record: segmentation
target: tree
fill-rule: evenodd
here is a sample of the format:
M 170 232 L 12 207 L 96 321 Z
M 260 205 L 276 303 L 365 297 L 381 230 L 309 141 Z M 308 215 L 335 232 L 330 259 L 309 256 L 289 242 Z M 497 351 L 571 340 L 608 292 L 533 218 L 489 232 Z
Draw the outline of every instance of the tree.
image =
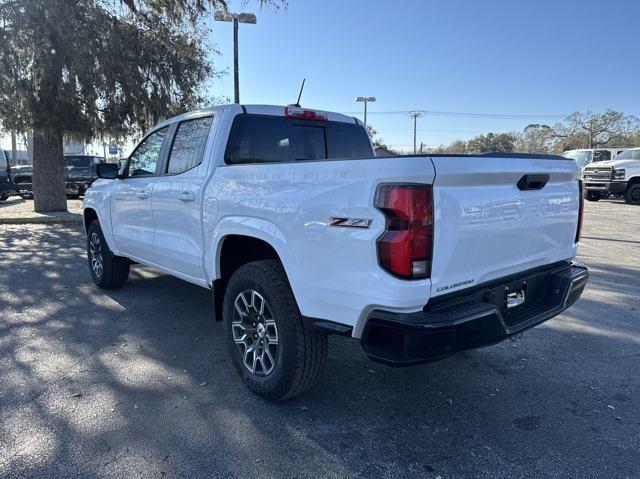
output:
M 576 112 L 571 115 L 562 123 L 555 126 L 555 135 L 558 140 L 560 150 L 580 148 L 595 148 L 612 146 L 625 146 L 630 136 L 637 132 L 640 128 L 640 121 L 637 117 L 609 109 L 603 113 L 595 114 L 589 111 L 585 113 Z
M 543 124 L 530 124 L 520 133 L 516 134 L 515 151 L 525 153 L 550 153 L 553 149 L 555 142 L 555 132 L 550 126 Z
M 514 134 L 510 133 L 487 133 L 489 134 L 476 136 L 467 142 L 467 152 L 472 153 L 503 152 L 513 152 L 515 148 L 515 143 L 516 139 Z
M 0 0 L 0 120 L 5 128 L 21 131 L 33 130 L 33 174 L 34 206 L 36 211 L 66 211 L 66 202 L 62 156 L 63 134 L 93 137 L 106 134 L 115 136 L 146 129 L 161 119 L 192 108 L 202 100 L 203 85 L 217 74 L 207 56 L 208 51 L 215 51 L 207 42 L 207 32 L 203 19 L 208 10 L 227 7 L 223 0 Z

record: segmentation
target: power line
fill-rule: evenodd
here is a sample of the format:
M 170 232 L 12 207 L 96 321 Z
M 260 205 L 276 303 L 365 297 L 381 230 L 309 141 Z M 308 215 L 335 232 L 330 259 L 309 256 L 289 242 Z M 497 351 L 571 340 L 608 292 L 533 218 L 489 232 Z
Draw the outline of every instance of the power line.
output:
M 418 128 L 417 131 L 429 132 L 452 133 L 467 133 L 478 134 L 483 133 L 483 130 L 468 130 L 446 129 L 438 129 L 422 128 Z M 410 128 L 375 128 L 375 130 L 380 132 L 385 131 L 414 131 Z
M 442 116 L 467 117 L 470 118 L 491 118 L 514 119 L 564 119 L 569 115 L 562 115 L 552 114 L 548 115 L 532 114 L 509 114 L 485 113 L 463 112 L 437 111 L 435 110 L 399 110 L 395 111 L 378 111 L 368 112 L 369 115 L 410 115 L 413 113 L 420 113 L 429 115 Z M 354 115 L 360 114 L 360 112 L 342 112 L 343 114 Z

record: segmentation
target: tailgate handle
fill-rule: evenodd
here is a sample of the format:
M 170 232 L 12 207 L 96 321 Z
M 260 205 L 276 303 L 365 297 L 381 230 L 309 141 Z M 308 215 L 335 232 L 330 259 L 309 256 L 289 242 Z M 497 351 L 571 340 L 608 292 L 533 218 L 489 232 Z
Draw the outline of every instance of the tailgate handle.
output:
M 550 178 L 548 174 L 526 174 L 519 180 L 517 184 L 518 188 L 522 191 L 533 190 L 541 190 L 546 184 Z

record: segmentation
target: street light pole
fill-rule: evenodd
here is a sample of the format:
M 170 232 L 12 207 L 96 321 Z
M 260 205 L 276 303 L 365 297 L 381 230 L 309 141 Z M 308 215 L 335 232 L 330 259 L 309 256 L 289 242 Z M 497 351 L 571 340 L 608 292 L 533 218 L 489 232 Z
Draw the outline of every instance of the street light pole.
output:
M 245 13 L 230 13 L 222 11 L 218 11 L 214 13 L 214 20 L 217 21 L 233 22 L 233 40 L 234 44 L 233 48 L 234 52 L 234 99 L 235 103 L 240 103 L 239 94 L 239 68 L 238 39 L 239 23 L 257 24 L 257 20 L 255 14 Z
M 413 119 L 413 151 L 414 155 L 416 154 L 417 150 L 416 140 L 417 122 L 417 118 L 424 116 L 423 112 L 418 111 L 414 111 L 410 113 L 410 115 Z
M 375 102 L 377 98 L 373 97 L 364 97 L 360 96 L 355 99 L 355 102 L 363 102 L 364 104 L 364 124 L 366 130 L 367 128 L 367 106 L 368 102 Z
M 240 103 L 239 96 L 239 70 L 238 37 L 238 20 L 235 16 L 233 19 L 233 29 L 234 51 L 234 103 Z

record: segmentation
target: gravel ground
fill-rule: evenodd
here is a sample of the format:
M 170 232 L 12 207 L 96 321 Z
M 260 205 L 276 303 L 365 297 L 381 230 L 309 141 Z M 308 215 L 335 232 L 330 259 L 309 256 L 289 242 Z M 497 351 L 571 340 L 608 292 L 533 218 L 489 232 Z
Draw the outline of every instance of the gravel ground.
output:
M 612 201 L 587 203 L 584 234 L 579 259 L 591 267 L 592 279 L 582 299 L 566 313 L 525 334 L 523 341 L 507 342 L 420 367 L 394 369 L 369 362 L 353 339 L 331 337 L 328 367 L 315 390 L 285 403 L 269 404 L 248 393 L 232 370 L 222 338 L 222 325 L 211 320 L 211 300 L 208 291 L 139 266 L 134 268 L 126 288 L 106 293 L 93 287 L 85 260 L 81 225 L 0 225 L 0 477 L 442 477 L 608 477 L 613 478 L 638 477 L 640 469 L 640 271 L 639 208 Z
M 67 200 L 68 213 L 59 213 L 61 212 L 43 214 L 34 212 L 33 200 L 30 199 L 26 200 L 17 196 L 13 196 L 8 199 L 0 203 L 0 225 L 9 223 L 22 222 L 44 223 L 47 222 L 60 222 L 64 221 L 69 222 L 78 221 L 82 220 L 80 213 L 82 213 L 82 200 Z

